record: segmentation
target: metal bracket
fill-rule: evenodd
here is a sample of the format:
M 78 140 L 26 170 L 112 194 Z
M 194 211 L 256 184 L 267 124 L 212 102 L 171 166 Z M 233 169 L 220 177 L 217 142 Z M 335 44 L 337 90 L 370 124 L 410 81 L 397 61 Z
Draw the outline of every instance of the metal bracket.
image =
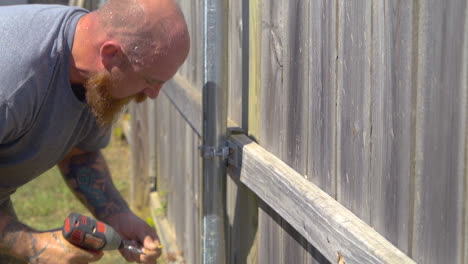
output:
M 205 159 L 213 159 L 218 157 L 222 159 L 222 160 L 226 160 L 228 158 L 230 151 L 229 152 L 229 147 L 226 146 L 219 149 L 214 148 L 216 147 L 208 146 L 203 146 L 203 145 L 198 147 L 200 152 L 200 155 Z
M 240 166 L 239 154 L 237 153 L 239 148 L 238 146 L 230 141 L 228 141 L 227 144 L 229 148 L 230 152 L 228 158 L 228 165 L 232 166 L 235 168 L 239 168 Z M 238 127 L 229 127 L 228 130 L 228 138 L 234 135 L 246 135 L 246 133 L 242 128 Z
M 209 159 L 220 158 L 223 160 L 227 160 L 228 164 L 237 168 L 239 165 L 237 152 L 238 146 L 228 141 L 227 140 L 226 146 L 218 149 L 212 146 L 205 146 L 203 145 L 198 147 L 200 152 L 200 156 L 205 159 Z M 237 127 L 229 127 L 228 130 L 228 137 L 233 136 L 231 135 L 246 134 L 241 128 Z
M 230 165 L 236 168 L 238 168 L 240 164 L 239 163 L 239 158 L 237 153 L 238 149 L 237 145 L 234 144 L 229 141 L 228 140 L 228 144 L 227 142 L 230 152 L 230 153 L 228 157 L 228 165 Z

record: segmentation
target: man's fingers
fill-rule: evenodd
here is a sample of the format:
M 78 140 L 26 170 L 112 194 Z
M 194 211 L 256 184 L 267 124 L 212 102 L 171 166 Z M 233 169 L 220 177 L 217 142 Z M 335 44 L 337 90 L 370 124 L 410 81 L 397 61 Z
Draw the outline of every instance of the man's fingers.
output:
M 147 250 L 155 251 L 161 249 L 161 245 L 159 240 L 157 236 L 152 237 L 148 235 L 146 236 L 145 236 L 143 240 L 143 244 L 144 248 L 149 249 Z
M 160 257 L 161 253 L 161 251 L 160 250 L 156 251 L 152 251 L 145 249 L 144 248 L 145 255 L 140 255 L 140 261 L 143 263 L 155 263 L 158 258 Z
M 123 249 L 118 250 L 120 251 L 122 256 L 124 257 L 127 262 L 133 262 L 135 261 L 132 256 L 131 254 L 132 253 L 128 251 L 130 250 Z

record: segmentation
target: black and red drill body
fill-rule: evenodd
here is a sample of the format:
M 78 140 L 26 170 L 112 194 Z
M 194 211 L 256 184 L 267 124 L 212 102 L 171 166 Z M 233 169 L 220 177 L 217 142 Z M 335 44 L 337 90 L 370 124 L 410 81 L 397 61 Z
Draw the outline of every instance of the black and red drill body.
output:
M 121 237 L 113 228 L 106 224 L 89 217 L 75 213 L 71 213 L 65 220 L 62 230 L 63 236 L 71 243 L 84 249 L 97 251 L 104 250 L 113 250 L 125 247 L 124 242 Z

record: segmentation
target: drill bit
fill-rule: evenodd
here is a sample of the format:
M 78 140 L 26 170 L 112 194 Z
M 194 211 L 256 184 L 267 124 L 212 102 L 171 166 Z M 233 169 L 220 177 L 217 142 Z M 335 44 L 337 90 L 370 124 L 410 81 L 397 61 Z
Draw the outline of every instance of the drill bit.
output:
M 142 249 L 137 247 L 133 245 L 132 245 L 130 241 L 124 240 L 123 243 L 123 248 L 124 248 L 134 253 L 145 255 L 146 255 Z

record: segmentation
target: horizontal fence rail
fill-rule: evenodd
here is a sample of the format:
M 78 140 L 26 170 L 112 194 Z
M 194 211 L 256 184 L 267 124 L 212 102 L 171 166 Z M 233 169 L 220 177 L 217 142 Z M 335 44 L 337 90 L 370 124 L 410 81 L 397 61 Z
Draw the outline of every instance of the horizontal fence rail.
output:
M 373 229 L 334 199 L 302 176 L 279 159 L 246 136 L 242 135 L 234 135 L 230 139 L 231 146 L 237 146 L 235 153 L 241 181 L 271 207 L 312 244 L 332 263 L 341 260 L 345 263 L 416 263 L 408 257 Z

